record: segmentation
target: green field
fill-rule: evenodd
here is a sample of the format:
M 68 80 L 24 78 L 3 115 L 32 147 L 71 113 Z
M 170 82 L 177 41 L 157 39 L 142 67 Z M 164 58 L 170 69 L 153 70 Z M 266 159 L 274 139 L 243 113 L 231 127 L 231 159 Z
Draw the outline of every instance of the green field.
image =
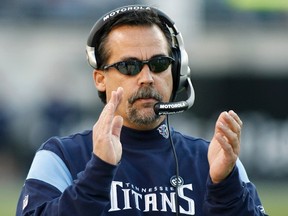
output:
M 270 216 L 287 216 L 288 214 L 288 181 L 284 182 L 254 182 L 257 186 L 257 190 L 259 194 L 266 211 L 269 215 Z
M 0 215 L 3 216 L 15 216 L 15 211 L 19 192 L 22 186 L 22 183 L 18 182 L 0 182 Z
M 288 216 L 288 182 L 284 183 L 284 182 L 280 183 L 270 182 L 255 182 L 260 196 L 267 213 L 271 216 Z M 18 197 L 19 192 L 22 185 L 22 183 L 8 182 L 10 183 L 0 183 L 0 216 L 15 216 L 15 209 Z

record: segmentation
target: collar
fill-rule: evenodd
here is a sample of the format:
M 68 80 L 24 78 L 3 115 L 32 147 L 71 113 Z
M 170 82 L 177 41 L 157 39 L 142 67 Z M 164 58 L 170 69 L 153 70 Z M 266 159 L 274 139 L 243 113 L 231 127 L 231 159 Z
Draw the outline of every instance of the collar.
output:
M 123 126 L 121 132 L 121 142 L 124 148 L 131 148 L 152 149 L 162 149 L 166 147 L 170 147 L 170 145 L 168 127 L 165 121 L 164 121 L 157 127 L 151 130 L 147 130 L 143 131 L 133 129 Z

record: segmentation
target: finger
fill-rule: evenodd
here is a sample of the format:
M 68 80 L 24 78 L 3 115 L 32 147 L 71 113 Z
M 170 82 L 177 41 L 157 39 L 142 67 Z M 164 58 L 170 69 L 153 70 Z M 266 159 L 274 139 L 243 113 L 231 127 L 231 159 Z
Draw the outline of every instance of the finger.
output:
M 123 118 L 120 116 L 115 116 L 112 122 L 112 134 L 116 136 L 116 137 L 120 137 L 120 135 L 123 123 Z
M 123 93 L 123 89 L 124 88 L 120 87 L 115 91 L 112 91 L 111 93 L 111 97 L 107 104 L 106 104 L 99 117 L 99 119 L 106 120 L 108 120 L 104 122 L 112 124 L 110 123 L 112 122 L 114 115 L 115 111 L 122 98 Z
M 107 122 L 108 118 L 109 119 L 111 123 L 114 115 L 115 107 L 114 103 L 110 102 L 108 102 L 103 109 L 99 117 L 99 121 L 101 122 L 103 121 Z
M 239 120 L 241 121 L 239 117 L 238 117 L 236 113 L 230 111 L 228 112 L 224 112 L 223 115 L 223 120 L 226 121 L 222 123 L 225 124 L 234 132 L 237 133 L 240 138 L 241 129 L 242 125 L 240 124 Z
M 220 121 L 218 125 L 219 129 L 219 132 L 225 139 L 229 145 L 231 145 L 232 148 L 238 152 L 240 142 L 239 135 L 232 130 L 226 125 L 221 122 Z
M 113 103 L 115 107 L 115 109 L 116 109 L 122 98 L 123 93 L 123 89 L 122 87 L 118 87 L 116 91 L 112 91 L 111 93 L 111 97 L 109 102 L 107 103 Z
M 243 123 L 238 115 L 232 110 L 231 110 L 227 113 L 231 114 L 229 115 L 232 116 L 234 119 L 240 126 L 241 128 L 243 125 Z
M 225 119 L 224 121 L 225 117 L 225 112 L 222 112 L 219 116 L 216 122 L 215 133 L 216 134 L 220 128 L 221 123 L 222 124 L 225 124 Z
M 217 133 L 215 136 L 216 140 L 217 140 L 221 147 L 224 151 L 225 152 L 229 154 L 233 153 L 234 152 L 232 146 L 228 143 L 226 138 L 220 133 Z
M 100 133 L 106 134 L 110 133 L 112 121 L 113 121 L 115 109 L 116 105 L 115 106 L 116 101 L 115 96 L 116 98 L 115 92 L 111 92 L 111 97 L 108 103 L 106 104 L 101 113 L 96 124 L 94 126 L 96 131 L 98 131 L 97 133 L 102 132 Z

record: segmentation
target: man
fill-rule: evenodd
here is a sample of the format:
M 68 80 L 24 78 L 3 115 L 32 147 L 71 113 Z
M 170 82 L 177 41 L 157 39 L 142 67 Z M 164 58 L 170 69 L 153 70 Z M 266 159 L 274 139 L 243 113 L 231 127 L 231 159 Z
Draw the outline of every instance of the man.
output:
M 221 113 L 216 123 L 214 136 L 210 144 L 204 140 L 183 135 L 175 131 L 170 131 L 165 115 L 156 115 L 155 106 L 160 103 L 168 105 L 174 98 L 182 84 L 179 80 L 184 75 L 179 72 L 185 63 L 185 53 L 182 49 L 181 38 L 175 39 L 166 25 L 172 24 L 167 16 L 156 9 L 145 6 L 127 6 L 112 11 L 103 16 L 94 26 L 88 40 L 87 53 L 89 62 L 95 69 L 93 74 L 94 82 L 100 97 L 106 105 L 94 126 L 92 131 L 87 131 L 62 138 L 54 137 L 42 145 L 36 154 L 24 185 L 17 208 L 17 215 L 169 215 L 239 215 L 243 216 L 265 215 L 254 185 L 250 182 L 238 157 L 240 149 L 240 138 L 242 123 L 237 114 L 232 111 Z

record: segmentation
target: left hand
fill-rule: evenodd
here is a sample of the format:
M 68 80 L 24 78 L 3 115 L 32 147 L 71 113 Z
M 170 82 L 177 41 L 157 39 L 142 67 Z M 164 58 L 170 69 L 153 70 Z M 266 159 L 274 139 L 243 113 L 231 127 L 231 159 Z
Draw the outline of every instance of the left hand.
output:
M 211 179 L 213 183 L 219 183 L 225 179 L 229 175 L 233 169 L 235 165 L 240 152 L 240 138 L 241 134 L 242 122 L 237 114 L 233 110 L 228 112 L 222 112 L 219 117 L 216 123 L 215 128 L 215 132 L 210 144 L 208 151 L 208 159 L 210 167 L 210 172 L 209 172 Z

